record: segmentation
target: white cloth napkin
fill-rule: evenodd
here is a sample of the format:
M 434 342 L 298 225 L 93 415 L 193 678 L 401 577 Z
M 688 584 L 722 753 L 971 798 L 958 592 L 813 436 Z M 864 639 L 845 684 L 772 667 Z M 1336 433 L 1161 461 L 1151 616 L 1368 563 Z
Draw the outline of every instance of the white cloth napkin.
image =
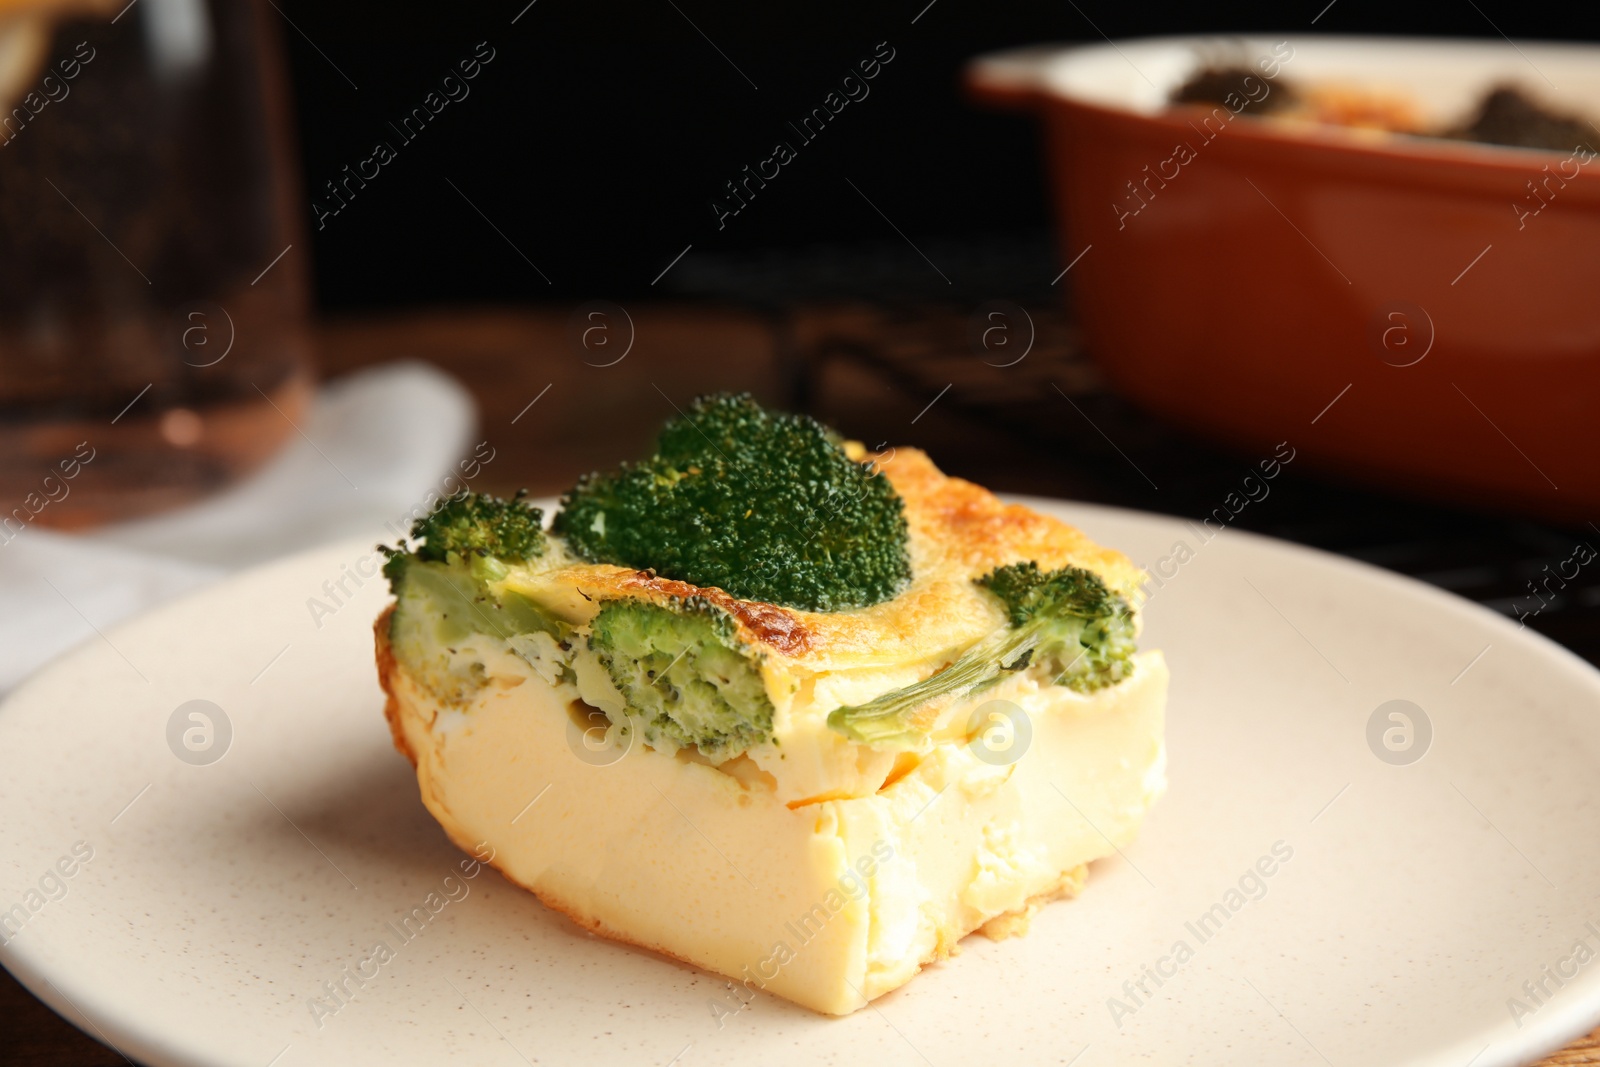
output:
M 390 527 L 395 536 L 409 527 L 411 510 L 440 487 L 470 449 L 477 418 L 473 400 L 455 380 L 423 363 L 395 363 L 355 374 L 322 387 L 289 445 L 262 470 L 238 486 L 186 508 L 76 536 L 28 526 L 0 551 L 0 677 L 1 694 L 50 659 L 122 619 L 244 567 L 334 539 Z

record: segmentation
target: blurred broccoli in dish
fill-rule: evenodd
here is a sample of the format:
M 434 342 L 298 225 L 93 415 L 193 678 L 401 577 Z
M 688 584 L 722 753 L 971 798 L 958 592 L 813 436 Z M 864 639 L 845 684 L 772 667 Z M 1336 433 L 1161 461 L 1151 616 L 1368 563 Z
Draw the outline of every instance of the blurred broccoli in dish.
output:
M 1109 590 L 1098 574 L 1072 566 L 1043 573 L 1034 561 L 999 567 L 976 581 L 1001 600 L 1007 614 L 1007 627 L 978 642 L 948 667 L 926 679 L 857 706 L 841 707 L 830 713 L 828 725 L 852 740 L 892 747 L 914 747 L 923 739 L 937 709 L 949 700 L 983 691 L 1015 671 L 1032 670 L 1044 681 L 1086 693 L 1115 684 L 1130 674 L 1135 650 L 1135 618 L 1125 599 Z
M 644 741 L 668 749 L 693 746 L 712 759 L 732 758 L 771 737 L 773 708 L 754 660 L 741 646 L 734 621 L 723 611 L 698 596 L 667 605 L 630 598 L 604 601 L 593 621 L 588 643 L 633 712 L 642 719 Z
M 552 527 L 582 559 L 643 569 L 700 586 L 721 588 L 733 596 L 814 611 L 839 611 L 878 603 L 895 597 L 911 578 L 903 500 L 871 463 L 852 461 L 835 433 L 809 417 L 767 411 L 747 395 L 702 396 L 662 428 L 653 456 L 610 472 L 587 475 L 565 495 Z

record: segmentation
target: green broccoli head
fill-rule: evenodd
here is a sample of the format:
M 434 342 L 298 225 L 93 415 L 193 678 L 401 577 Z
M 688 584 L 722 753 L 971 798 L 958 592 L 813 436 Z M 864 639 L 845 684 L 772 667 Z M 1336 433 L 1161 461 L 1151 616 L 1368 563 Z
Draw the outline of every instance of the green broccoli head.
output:
M 712 759 L 731 758 L 772 737 L 773 710 L 755 661 L 741 646 L 733 619 L 703 598 L 692 598 L 665 605 L 634 599 L 605 600 L 593 621 L 588 643 L 633 712 L 642 718 L 644 740 L 659 745 L 665 740 L 672 748 L 693 746 Z
M 767 411 L 746 394 L 701 397 L 663 427 L 653 456 L 609 473 L 589 474 L 565 495 L 552 527 L 582 559 L 656 571 L 665 577 L 723 590 L 736 597 L 815 611 L 838 611 L 879 603 L 896 596 L 911 578 L 903 502 L 890 483 L 869 463 L 851 461 L 836 434 L 809 417 Z
M 1124 598 L 1110 591 L 1099 576 L 1083 568 L 1067 567 L 1045 573 L 1032 561 L 1000 567 L 977 581 L 1004 603 L 1013 632 L 1030 635 L 1029 661 L 1040 664 L 1052 682 L 1086 693 L 1117 683 L 1128 675 L 1136 648 L 1134 616 Z M 1019 669 L 1014 663 L 1006 669 Z
M 1043 573 L 1034 561 L 999 567 L 976 582 L 996 596 L 1005 607 L 1008 626 L 978 642 L 947 668 L 923 680 L 860 705 L 838 708 L 829 715 L 829 726 L 853 740 L 893 748 L 915 747 L 924 737 L 939 709 L 953 700 L 980 693 L 1013 672 L 1032 669 L 1042 681 L 1087 693 L 1115 684 L 1132 673 L 1136 621 L 1125 599 L 1109 590 L 1100 576 L 1073 566 Z
M 377 545 L 386 558 L 383 570 L 393 593 L 399 597 L 412 561 L 472 565 L 478 577 L 504 577 L 506 563 L 520 563 L 542 556 L 547 549 L 542 510 L 526 503 L 526 490 L 520 490 L 509 499 L 471 492 L 455 494 L 442 500 L 429 515 L 414 521 L 410 535 L 422 543 L 409 547 L 403 539 L 397 546 Z
M 540 510 L 527 505 L 523 491 L 508 499 L 472 492 L 444 499 L 431 514 L 414 522 L 411 533 L 421 544 L 377 547 L 387 556 L 383 571 L 397 600 L 389 631 L 391 646 L 399 660 L 443 700 L 463 700 L 483 685 L 482 667 L 459 652 L 476 634 L 502 640 L 541 632 L 562 643 L 570 636 L 571 627 L 522 594 L 490 586 L 508 574 L 508 564 L 526 563 L 543 555 L 547 547 Z
M 542 510 L 526 503 L 527 490 L 520 490 L 509 499 L 471 492 L 454 495 L 443 500 L 431 514 L 414 522 L 411 535 L 424 541 L 416 551 L 417 559 L 433 562 L 445 562 L 453 554 L 463 558 L 470 556 L 491 557 L 507 563 L 523 562 L 544 554 L 546 547 Z

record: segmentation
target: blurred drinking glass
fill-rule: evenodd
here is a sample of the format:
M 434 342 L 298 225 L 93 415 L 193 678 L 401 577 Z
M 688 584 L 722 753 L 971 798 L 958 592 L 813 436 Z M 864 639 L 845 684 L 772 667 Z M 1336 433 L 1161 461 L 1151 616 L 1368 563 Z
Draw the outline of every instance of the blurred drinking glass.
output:
M 0 0 L 0 544 L 31 524 L 78 527 L 168 508 L 229 484 L 260 465 L 294 432 L 311 395 L 302 214 L 290 175 L 288 96 L 271 10 L 250 0 Z

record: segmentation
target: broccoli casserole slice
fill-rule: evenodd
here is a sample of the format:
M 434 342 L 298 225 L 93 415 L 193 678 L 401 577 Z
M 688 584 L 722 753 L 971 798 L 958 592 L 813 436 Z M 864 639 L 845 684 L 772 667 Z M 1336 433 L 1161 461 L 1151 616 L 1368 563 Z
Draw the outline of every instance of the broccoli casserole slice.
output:
M 415 527 L 415 543 L 388 550 L 396 603 L 377 622 L 378 666 L 396 746 L 415 763 L 424 803 L 457 844 L 491 854 L 502 873 L 588 929 L 717 971 L 738 983 L 709 1006 L 719 1017 L 764 990 L 833 1015 L 852 1012 L 950 953 L 967 933 L 1015 934 L 1041 902 L 1080 890 L 1088 863 L 1128 844 L 1165 784 L 1163 730 L 1167 672 L 1159 652 L 1136 650 L 1139 569 L 1069 526 L 942 473 L 915 449 L 870 453 L 807 418 L 765 411 L 747 397 L 704 397 L 664 428 L 653 456 L 580 481 L 550 525 L 522 498 L 454 497 Z

